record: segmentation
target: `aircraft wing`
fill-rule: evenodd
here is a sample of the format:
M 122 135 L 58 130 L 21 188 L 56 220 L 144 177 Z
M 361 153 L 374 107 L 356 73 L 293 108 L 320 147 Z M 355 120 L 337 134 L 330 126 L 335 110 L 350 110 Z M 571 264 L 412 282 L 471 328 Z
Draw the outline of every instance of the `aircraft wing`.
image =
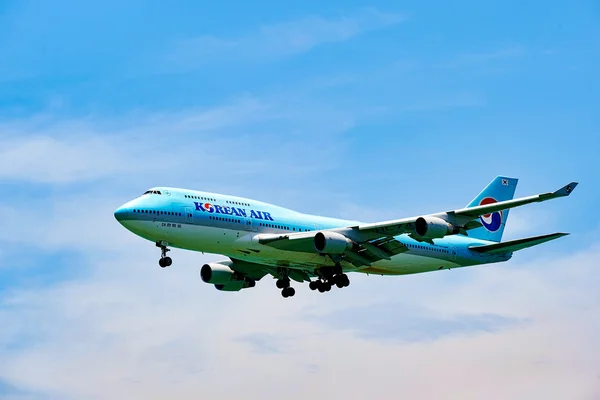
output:
M 483 205 L 416 217 L 324 230 L 284 234 L 258 234 L 252 239 L 261 244 L 284 250 L 307 252 L 315 252 L 315 236 L 320 232 L 332 232 L 339 240 L 348 239 L 353 243 L 352 247 L 343 252 L 344 258 L 356 266 L 368 265 L 382 259 L 389 259 L 394 255 L 406 251 L 407 247 L 393 238 L 398 235 L 410 234 L 413 239 L 432 243 L 432 239 L 454 234 L 463 234 L 468 235 L 468 230 L 483 226 L 477 220 L 482 216 L 499 211 L 517 207 L 536 202 L 542 202 L 561 197 L 569 196 L 579 183 L 571 182 L 558 190 L 537 195 Z M 439 236 L 422 236 L 418 234 L 420 228 L 424 225 L 437 225 Z M 445 230 L 440 233 L 441 227 Z
M 344 252 L 344 259 L 349 262 L 358 267 L 369 265 L 374 262 L 383 259 L 391 259 L 392 256 L 399 254 L 408 250 L 406 246 L 393 237 L 387 236 L 383 236 L 372 240 L 361 241 L 361 243 L 355 242 L 352 249 Z M 324 232 L 328 231 L 338 233 L 345 232 L 349 235 L 353 228 L 340 228 L 336 229 L 321 231 L 314 231 L 286 234 L 258 234 L 252 239 L 260 244 L 283 250 L 312 253 L 316 252 L 314 245 L 315 235 L 319 232 Z
M 542 202 L 556 198 L 569 196 L 579 183 L 576 182 L 571 182 L 555 192 L 550 192 L 532 196 L 511 200 L 484 205 L 447 212 L 457 216 L 470 217 L 476 218 L 483 215 L 516 207 L 536 202 Z
M 569 196 L 578 184 L 577 182 L 571 182 L 555 192 L 550 192 L 532 196 L 473 207 L 433 214 L 426 216 L 439 218 L 465 231 L 481 226 L 481 224 L 475 220 L 482 216 L 495 212 L 517 207 L 536 202 L 542 202 L 561 197 Z M 362 225 L 351 227 L 366 236 L 396 235 L 415 232 L 415 224 L 420 217 L 402 219 Z

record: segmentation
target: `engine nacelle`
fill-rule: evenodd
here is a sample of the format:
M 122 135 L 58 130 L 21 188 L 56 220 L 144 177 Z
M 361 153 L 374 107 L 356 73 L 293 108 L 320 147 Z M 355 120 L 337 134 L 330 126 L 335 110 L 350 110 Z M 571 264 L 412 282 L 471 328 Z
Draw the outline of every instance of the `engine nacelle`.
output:
M 211 263 L 203 265 L 200 274 L 202 279 L 205 283 L 216 284 L 227 284 L 236 281 L 236 276 L 234 271 L 228 266 L 216 263 Z
M 325 231 L 323 232 L 319 232 L 315 235 L 314 240 L 314 246 L 316 250 L 320 253 L 333 254 L 342 254 L 347 250 L 352 248 L 354 244 L 350 239 L 341 234 L 334 232 Z
M 241 289 L 254 287 L 256 284 L 255 280 L 249 277 L 241 276 L 235 272 L 227 265 L 216 263 L 204 264 L 200 272 L 202 280 L 206 283 L 214 284 L 215 288 L 221 291 L 240 291 Z
M 459 233 L 459 228 L 451 224 L 440 218 L 436 217 L 419 217 L 415 222 L 415 231 L 417 235 L 423 238 L 431 239 L 436 238 L 442 238 L 449 234 L 455 234 Z
M 214 284 L 215 288 L 220 291 L 239 291 L 246 288 L 254 287 L 256 284 L 254 280 L 248 279 L 238 280 L 225 284 Z

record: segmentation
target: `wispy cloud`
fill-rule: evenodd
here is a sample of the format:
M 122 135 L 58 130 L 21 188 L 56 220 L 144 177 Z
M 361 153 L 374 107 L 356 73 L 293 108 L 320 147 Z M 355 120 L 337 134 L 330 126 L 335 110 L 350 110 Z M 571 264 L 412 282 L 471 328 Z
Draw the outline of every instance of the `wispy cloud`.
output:
M 478 52 L 463 54 L 458 58 L 468 62 L 488 61 L 493 60 L 510 58 L 522 56 L 525 52 L 524 48 L 520 46 L 514 46 L 487 52 Z
M 207 35 L 182 39 L 174 43 L 173 47 L 164 57 L 166 67 L 170 66 L 176 68 L 193 68 L 200 64 L 217 59 L 225 59 L 240 58 L 258 60 L 284 56 L 306 52 L 318 46 L 330 43 L 342 42 L 369 31 L 383 28 L 400 23 L 407 18 L 402 14 L 382 12 L 376 9 L 370 8 L 353 14 L 336 18 L 327 18 L 320 16 L 312 16 L 261 27 L 256 31 L 242 36 L 226 38 Z
M 209 139 L 212 132 L 276 117 L 266 117 L 267 106 L 247 97 L 232 104 L 205 109 L 190 109 L 182 111 L 146 113 L 117 118 L 101 118 L 92 116 L 84 118 L 57 118 L 46 114 L 19 120 L 8 121 L 0 125 L 0 137 L 4 143 L 0 151 L 0 180 L 16 180 L 45 183 L 66 183 L 92 180 L 123 173 L 127 174 L 157 171 L 166 168 L 183 168 L 183 160 L 179 157 L 164 157 L 166 146 L 161 146 L 156 140 L 171 140 L 177 136 L 183 140 L 186 135 L 205 135 Z
M 528 235 L 539 234 L 540 222 L 543 222 L 544 229 L 552 229 L 555 222 L 548 212 L 543 210 L 533 208 L 535 209 L 515 209 L 510 211 L 510 213 L 504 234 L 504 240 L 516 239 Z
M 383 341 L 414 342 L 439 340 L 457 335 L 470 336 L 481 333 L 494 333 L 501 330 L 521 325 L 527 322 L 521 319 L 494 314 L 488 314 L 438 315 L 430 310 L 413 306 L 409 304 L 393 303 L 385 303 L 359 307 L 354 307 L 322 315 L 312 315 L 308 317 L 338 329 L 352 331 L 362 338 Z M 377 308 L 376 314 L 372 311 Z
M 455 67 L 463 67 L 479 65 L 490 63 L 498 63 L 502 61 L 514 59 L 524 56 L 526 52 L 525 48 L 519 45 L 513 45 L 515 46 L 504 47 L 489 51 L 473 52 L 462 53 L 455 56 L 451 59 L 444 63 L 444 66 Z
M 253 351 L 260 354 L 279 354 L 284 351 L 283 346 L 284 346 L 283 341 L 281 337 L 275 335 L 264 333 L 249 333 L 251 334 L 244 335 L 237 338 L 238 341 L 248 344 Z
M 330 19 L 315 16 L 270 26 L 264 26 L 260 30 L 257 38 L 253 39 L 257 43 L 263 43 L 262 52 L 278 54 L 287 54 L 307 51 L 316 46 L 323 44 L 344 41 L 365 32 L 396 24 L 405 20 L 405 16 L 401 14 L 383 13 L 375 9 L 369 9 L 352 16 Z
M 199 171 L 227 162 L 228 166 L 221 175 L 228 173 L 243 176 L 273 171 L 270 165 L 279 163 L 285 165 L 290 156 L 297 156 L 295 162 L 286 170 L 288 174 L 316 168 L 311 160 L 318 156 L 319 151 L 309 150 L 312 139 L 335 143 L 335 136 L 352 127 L 354 118 L 343 111 L 328 110 L 310 105 L 302 105 L 287 98 L 272 98 L 264 101 L 247 96 L 224 105 L 205 108 L 193 108 L 176 111 L 156 111 L 140 112 L 124 117 L 57 118 L 45 115 L 0 124 L 0 138 L 4 141 L 0 153 L 0 180 L 11 182 L 60 183 L 88 182 L 109 177 L 119 179 L 142 175 L 146 177 L 153 175 L 155 182 L 162 177 L 173 176 L 166 171 L 181 171 L 179 176 L 197 176 Z M 318 168 L 326 168 L 336 157 L 322 157 Z M 338 141 L 338 152 L 343 150 L 342 144 Z M 327 153 L 327 146 L 321 149 Z
M 311 381 L 310 390 L 301 387 L 289 392 L 288 398 L 327 398 L 326 386 L 340 375 L 349 383 L 335 392 L 348 398 L 363 398 L 368 394 L 383 397 L 399 388 L 409 397 L 438 398 L 449 391 L 464 397 L 484 398 L 491 387 L 501 387 L 501 397 L 526 398 L 538 394 L 548 398 L 557 393 L 580 398 L 598 392 L 597 361 L 590 348 L 597 348 L 599 331 L 597 279 L 593 279 L 599 249 L 591 247 L 578 255 L 549 259 L 541 257 L 526 265 L 488 266 L 469 271 L 469 281 L 456 281 L 449 277 L 461 271 L 392 278 L 354 277 L 351 290 L 318 295 L 301 286 L 293 302 L 272 301 L 277 294 L 271 279 L 259 282 L 260 289 L 226 296 L 204 285 L 197 277 L 197 256 L 179 251 L 176 265 L 167 271 L 151 266 L 141 243 L 130 245 L 131 257 L 109 258 L 89 254 L 90 276 L 45 288 L 15 290 L 1 301 L 0 322 L 11 329 L 0 330 L 0 379 L 23 392 L 53 393 L 58 398 L 107 399 L 127 393 L 132 398 L 162 397 L 194 399 L 199 391 L 205 396 L 234 397 L 241 386 L 248 399 L 264 398 L 265 383 L 273 391 L 282 390 L 299 379 Z M 405 313 L 398 297 L 410 302 L 412 311 Z M 358 383 L 379 378 L 377 389 Z M 320 318 L 306 318 L 306 310 L 318 311 Z M 422 385 L 433 377 L 439 385 Z M 236 385 L 230 385 L 230 376 L 236 376 Z M 428 310 L 420 320 L 418 310 Z
M 431 111 L 437 111 L 461 108 L 481 107 L 486 104 L 484 98 L 480 95 L 468 92 L 461 93 L 457 93 L 433 96 L 429 96 L 424 98 L 415 99 L 409 103 L 399 107 L 400 111 L 418 112 Z
M 149 162 L 144 162 L 143 156 L 132 160 L 127 158 L 118 145 L 99 137 L 73 137 L 62 140 L 52 137 L 41 135 L 36 137 L 5 140 L 4 144 L 8 146 L 0 152 L 0 178 L 6 180 L 20 180 L 38 182 L 47 182 L 66 183 L 81 180 L 89 180 L 117 173 L 126 168 L 141 168 L 158 169 Z

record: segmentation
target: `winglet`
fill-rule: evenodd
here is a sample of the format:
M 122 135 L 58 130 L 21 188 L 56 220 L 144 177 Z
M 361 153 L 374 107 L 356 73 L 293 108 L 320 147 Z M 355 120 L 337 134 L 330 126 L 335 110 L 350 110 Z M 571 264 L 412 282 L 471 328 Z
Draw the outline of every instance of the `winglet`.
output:
M 560 189 L 552 193 L 553 197 L 562 197 L 569 196 L 573 190 L 577 187 L 578 183 L 579 182 L 571 182 Z

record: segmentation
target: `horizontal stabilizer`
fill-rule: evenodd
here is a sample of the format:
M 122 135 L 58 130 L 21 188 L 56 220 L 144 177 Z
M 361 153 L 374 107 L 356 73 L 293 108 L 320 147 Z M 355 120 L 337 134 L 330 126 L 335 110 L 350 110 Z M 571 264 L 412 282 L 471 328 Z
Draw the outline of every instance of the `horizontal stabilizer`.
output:
M 492 254 L 512 252 L 538 245 L 568 235 L 568 233 L 555 233 L 521 239 L 494 244 L 479 246 L 469 246 L 469 250 L 484 254 Z

